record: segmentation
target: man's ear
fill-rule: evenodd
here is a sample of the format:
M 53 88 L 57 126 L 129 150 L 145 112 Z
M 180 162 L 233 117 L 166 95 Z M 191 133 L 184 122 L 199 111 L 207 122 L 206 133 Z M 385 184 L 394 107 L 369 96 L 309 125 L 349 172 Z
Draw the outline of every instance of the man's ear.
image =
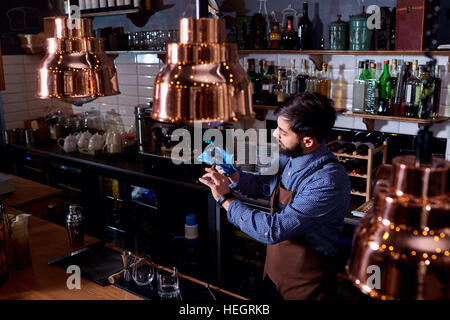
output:
M 303 145 L 307 148 L 309 148 L 313 147 L 316 142 L 316 138 L 307 136 L 306 136 L 302 138 Z

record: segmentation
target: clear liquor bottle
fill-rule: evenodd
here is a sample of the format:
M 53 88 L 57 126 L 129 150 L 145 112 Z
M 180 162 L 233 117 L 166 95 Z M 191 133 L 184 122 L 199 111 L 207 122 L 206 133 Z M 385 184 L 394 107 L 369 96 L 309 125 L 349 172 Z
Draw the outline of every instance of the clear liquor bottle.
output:
M 370 67 L 370 78 L 367 79 L 367 86 L 365 106 L 365 113 L 370 114 L 376 114 L 377 110 L 378 102 L 378 98 L 379 84 L 377 79 L 376 78 L 376 64 L 371 62 Z
M 328 70 L 328 64 L 324 62 L 322 66 L 322 72 L 319 73 L 319 76 L 317 82 L 317 92 L 328 98 L 332 97 L 331 96 L 331 81 L 329 77 Z
M 407 117 L 416 117 L 418 113 L 419 106 L 421 95 L 421 79 L 419 78 L 418 67 L 418 61 L 414 59 L 412 67 L 412 73 L 406 82 L 405 103 L 406 114 L 404 115 Z
M 296 85 L 297 71 L 295 68 L 295 59 L 291 59 L 290 62 L 290 67 L 287 71 L 287 91 L 288 95 L 292 95 L 296 93 Z
M 364 61 L 359 61 L 358 67 L 358 71 L 355 78 L 353 82 L 353 91 L 352 108 L 352 112 L 355 113 L 365 113 L 364 108 L 366 89 L 366 83 L 364 75 L 364 65 L 365 65 Z
M 317 82 L 316 69 L 314 64 L 312 64 L 311 67 L 310 75 L 308 79 L 306 79 L 306 91 L 309 92 L 313 92 L 311 93 L 317 92 Z
M 301 70 L 298 76 L 297 75 L 297 80 L 296 87 L 297 93 L 301 93 L 306 91 L 306 82 L 309 77 L 309 76 L 306 63 L 306 59 L 302 59 L 302 63 Z

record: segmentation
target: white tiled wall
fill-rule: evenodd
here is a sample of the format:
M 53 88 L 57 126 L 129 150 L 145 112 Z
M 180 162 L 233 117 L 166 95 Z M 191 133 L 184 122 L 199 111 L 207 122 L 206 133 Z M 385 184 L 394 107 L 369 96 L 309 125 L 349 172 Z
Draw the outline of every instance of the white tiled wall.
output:
M 118 125 L 128 131 L 132 131 L 134 127 L 134 106 L 151 101 L 153 96 L 153 88 L 155 77 L 164 66 L 156 54 L 146 53 L 120 53 L 115 60 L 116 67 L 119 75 L 120 95 L 102 98 L 96 100 L 81 107 L 72 106 L 63 102 L 51 100 L 40 100 L 33 97 L 36 89 L 36 71 L 42 56 L 25 55 L 9 56 L 3 56 L 3 60 L 5 72 L 6 90 L 3 94 L 3 106 L 6 128 L 23 127 L 23 120 L 35 118 L 45 114 L 46 107 L 64 109 L 67 114 L 80 112 L 92 109 L 100 110 L 108 124 Z M 342 106 L 351 111 L 351 101 L 353 90 L 353 81 L 358 61 L 368 59 L 375 59 L 377 63 L 382 63 L 384 56 L 323 55 L 324 61 L 328 62 L 332 83 L 332 95 L 336 106 Z M 447 56 L 437 56 L 438 63 L 441 67 L 443 84 L 440 113 L 445 116 L 450 116 L 450 66 Z M 299 69 L 301 58 L 307 59 L 310 65 L 309 55 L 294 54 L 266 54 L 262 55 L 251 54 L 241 57 L 241 64 L 245 65 L 246 59 L 251 58 L 273 61 L 278 65 L 288 67 L 290 59 L 296 59 L 296 68 Z M 375 130 L 380 131 L 415 135 L 418 130 L 418 125 L 413 123 L 376 120 L 375 125 Z M 342 115 L 338 115 L 335 127 L 359 129 L 367 129 L 361 118 L 346 117 Z M 433 131 L 436 137 L 447 138 L 447 159 L 450 159 L 450 121 L 433 125 Z M 389 60 L 396 58 L 408 61 L 418 59 L 421 64 L 426 63 L 426 58 L 422 56 L 388 56 Z M 245 126 L 261 126 L 259 121 L 246 121 Z

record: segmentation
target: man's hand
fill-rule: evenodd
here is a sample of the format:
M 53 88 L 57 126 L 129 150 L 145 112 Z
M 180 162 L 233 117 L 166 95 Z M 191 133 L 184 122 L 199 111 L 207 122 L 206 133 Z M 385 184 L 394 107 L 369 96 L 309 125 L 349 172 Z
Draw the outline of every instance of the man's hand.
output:
M 230 191 L 228 184 L 228 178 L 220 173 L 210 168 L 206 168 L 205 170 L 207 173 L 200 178 L 199 177 L 199 181 L 209 187 L 215 200 L 218 201 L 222 196 Z
M 232 174 L 228 176 L 229 179 L 231 183 L 235 183 L 239 181 L 240 175 L 239 171 L 237 171 Z M 219 173 L 225 176 L 227 176 L 223 169 L 219 166 L 221 165 L 216 165 L 215 168 Z

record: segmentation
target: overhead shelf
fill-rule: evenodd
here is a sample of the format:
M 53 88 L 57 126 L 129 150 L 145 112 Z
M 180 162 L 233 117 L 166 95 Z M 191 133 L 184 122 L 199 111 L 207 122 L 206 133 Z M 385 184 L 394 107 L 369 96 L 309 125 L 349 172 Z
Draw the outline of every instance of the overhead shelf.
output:
M 403 50 L 393 51 L 395 50 L 387 51 L 352 51 L 348 50 L 344 51 L 324 50 L 274 50 L 269 49 L 265 50 L 239 50 L 239 54 L 243 55 L 252 54 L 293 54 L 316 55 L 423 55 L 426 53 L 424 51 L 412 50 Z M 430 53 L 434 55 L 446 56 L 450 56 L 450 50 L 442 50 L 440 51 L 431 51 Z

